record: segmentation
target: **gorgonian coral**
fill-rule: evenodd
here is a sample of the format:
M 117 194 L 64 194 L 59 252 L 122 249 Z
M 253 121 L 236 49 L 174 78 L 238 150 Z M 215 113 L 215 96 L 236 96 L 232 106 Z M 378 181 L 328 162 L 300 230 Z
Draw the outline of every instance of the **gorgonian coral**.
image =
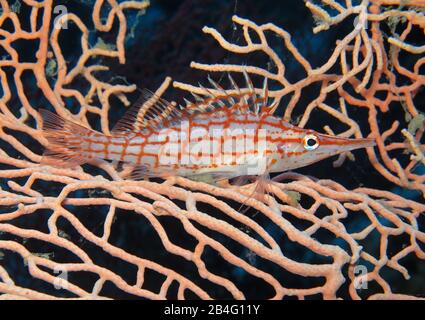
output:
M 129 9 L 145 10 L 148 1 L 95 1 L 90 7 L 92 16 L 67 12 L 56 18 L 54 1 L 40 2 L 25 0 L 19 9 L 2 0 L 1 27 L 3 58 L 0 62 L 2 96 L 0 100 L 1 176 L 0 206 L 0 290 L 2 298 L 52 298 L 63 297 L 100 298 L 136 296 L 150 298 L 282 298 L 286 296 L 336 298 L 405 298 L 403 289 L 391 285 L 399 275 L 409 279 L 410 265 L 424 259 L 423 204 L 401 194 L 366 186 L 348 190 L 341 182 L 317 179 L 297 173 L 284 173 L 274 178 L 270 195 L 261 201 L 251 197 L 253 185 L 238 187 L 227 185 L 215 186 L 178 177 L 155 181 L 125 181 L 116 164 L 106 162 L 69 169 L 40 165 L 42 149 L 48 144 L 42 136 L 39 107 L 49 107 L 60 115 L 109 134 L 110 127 L 111 97 L 116 97 L 129 106 L 126 95 L 137 88 L 100 76 L 107 71 L 103 59 L 115 59 L 125 63 L 124 47 Z M 409 35 L 425 29 L 422 1 L 347 1 L 343 4 L 335 1 L 305 2 L 318 22 L 314 32 L 323 32 L 350 19 L 351 31 L 340 39 L 323 64 L 314 66 L 302 55 L 286 31 L 270 23 L 261 25 L 234 15 L 233 22 L 239 27 L 244 43 L 228 42 L 216 29 L 205 27 L 204 32 L 212 36 L 222 48 L 237 55 L 263 54 L 271 66 L 193 63 L 191 67 L 212 72 L 248 73 L 255 79 L 267 77 L 271 84 L 271 97 L 280 103 L 278 111 L 289 121 L 299 114 L 298 125 L 307 128 L 316 112 L 320 112 L 323 129 L 329 133 L 345 128 L 339 135 L 344 137 L 366 135 L 376 139 L 378 147 L 368 152 L 371 167 L 395 185 L 423 192 L 423 120 L 418 110 L 418 98 L 425 81 L 421 71 L 425 62 L 423 44 L 410 43 Z M 284 49 L 304 73 L 295 80 L 287 78 L 288 65 L 280 55 Z M 72 38 L 78 40 L 79 54 L 68 56 L 70 41 L 62 37 L 72 27 Z M 381 120 L 395 108 L 402 110 L 405 118 L 391 123 Z M 174 87 L 203 95 L 205 88 L 174 82 Z M 305 109 L 298 103 L 306 90 L 314 88 Z M 356 109 L 367 110 L 366 121 L 356 117 Z M 167 78 L 156 94 L 161 95 L 172 82 Z M 252 212 L 238 213 L 241 203 L 253 208 Z M 21 52 L 20 41 L 34 51 Z M 344 154 L 334 164 L 339 165 L 351 154 Z M 393 32 L 387 37 L 382 36 L 384 27 Z

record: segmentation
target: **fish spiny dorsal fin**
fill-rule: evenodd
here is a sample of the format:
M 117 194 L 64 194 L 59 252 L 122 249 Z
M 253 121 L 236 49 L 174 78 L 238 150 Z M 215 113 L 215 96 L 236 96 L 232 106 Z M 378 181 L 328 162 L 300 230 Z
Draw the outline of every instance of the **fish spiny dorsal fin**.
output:
M 184 107 L 186 107 L 192 104 L 193 103 L 186 98 L 183 98 L 185 103 L 185 106 Z M 180 106 L 182 107 L 184 106 Z
M 210 83 L 216 90 L 220 92 L 220 95 L 225 96 L 227 95 L 227 93 L 224 89 L 223 87 L 222 87 L 209 76 L 211 75 L 208 75 L 208 80 Z
M 228 95 L 226 91 L 209 77 L 208 78 L 209 82 L 213 85 L 213 88 L 205 88 L 202 84 L 198 84 L 199 88 L 203 90 L 205 97 L 201 97 L 201 96 L 195 93 L 191 92 L 191 93 L 195 99 L 195 102 L 191 102 L 184 98 L 186 105 L 183 111 L 188 115 L 192 115 L 205 112 L 210 112 L 227 107 L 230 108 L 232 104 L 228 103 L 225 103 L 228 97 Z M 214 92 L 214 90 L 219 91 L 219 93 Z
M 232 76 L 231 76 L 229 72 L 228 76 L 229 82 L 230 80 L 231 85 L 235 91 L 236 91 L 238 95 L 241 95 L 241 93 L 240 89 L 237 84 L 234 80 Z
M 217 102 L 220 102 L 221 105 L 230 107 L 237 103 L 233 96 L 228 94 L 228 92 L 216 82 L 209 76 L 208 75 L 208 79 L 209 81 L 216 90 L 221 94 L 215 96 L 221 99 L 217 99 Z M 225 101 L 229 103 L 226 104 Z
M 270 106 L 268 105 L 269 95 L 268 83 L 268 79 L 269 78 L 265 77 L 263 83 L 262 95 L 260 104 L 261 103 L 263 107 L 264 108 L 260 111 L 266 113 L 273 115 L 278 105 L 278 103 L 279 102 L 275 101 Z
M 254 86 L 247 72 L 244 70 L 243 74 L 248 88 L 249 90 L 248 94 L 244 95 L 245 99 L 246 101 L 247 99 L 247 105 L 248 105 L 253 109 L 251 109 L 255 114 L 259 114 L 261 111 L 261 104 L 257 103 L 257 96 L 255 91 Z
M 177 120 L 182 116 L 182 112 L 174 102 L 169 102 L 166 100 L 161 98 L 152 92 L 146 89 L 144 89 L 141 96 L 137 101 L 125 114 L 117 123 L 112 130 L 111 133 L 116 135 L 119 134 L 125 134 L 129 132 L 137 132 L 142 130 L 147 127 L 152 127 L 158 129 L 162 127 L 164 121 L 172 121 Z
M 224 97 L 225 97 L 228 95 L 226 91 L 225 91 L 223 87 L 222 87 L 216 82 L 208 75 L 208 80 L 211 84 L 220 94 L 219 96 Z M 215 100 L 219 106 L 223 108 L 227 106 L 225 102 L 224 103 L 221 99 L 217 99 Z M 216 96 L 217 98 L 217 95 Z
M 242 95 L 242 93 L 239 87 L 229 72 L 228 77 L 228 78 L 232 88 L 236 91 L 236 95 L 239 97 L 243 96 Z M 234 110 L 239 113 L 241 112 L 240 108 Z M 236 102 L 232 98 L 233 104 L 236 104 Z
M 263 105 L 266 106 L 267 106 L 268 102 L 268 79 L 269 78 L 265 77 L 263 83 L 263 93 L 262 91 Z
M 201 88 L 205 93 L 206 91 L 205 95 L 208 97 L 205 99 L 203 99 L 202 103 L 199 104 L 198 107 L 201 112 L 208 112 L 213 110 L 214 109 L 214 105 L 211 102 L 215 100 L 217 98 L 214 94 L 210 89 L 204 87 L 202 84 L 198 83 L 200 89 Z
M 195 99 L 196 102 L 204 102 L 204 99 L 200 96 L 193 92 L 191 92 L 191 94 Z
M 244 69 L 243 73 L 247 86 L 249 90 L 250 95 L 251 94 L 255 94 L 255 92 L 253 84 L 247 72 Z
M 269 94 L 267 80 L 265 77 L 262 90 L 256 90 L 247 72 L 243 70 L 243 74 L 247 87 L 241 90 L 230 74 L 228 74 L 231 92 L 226 90 L 209 76 L 208 75 L 208 80 L 211 85 L 211 88 L 207 88 L 200 84 L 199 87 L 203 92 L 203 97 L 194 93 L 191 94 L 195 97 L 195 102 L 190 102 L 185 99 L 186 106 L 183 111 L 189 115 L 205 112 L 217 111 L 224 112 L 228 109 L 235 114 L 239 114 L 247 112 L 252 112 L 256 114 L 264 113 L 268 114 L 275 110 L 275 105 L 268 107 Z

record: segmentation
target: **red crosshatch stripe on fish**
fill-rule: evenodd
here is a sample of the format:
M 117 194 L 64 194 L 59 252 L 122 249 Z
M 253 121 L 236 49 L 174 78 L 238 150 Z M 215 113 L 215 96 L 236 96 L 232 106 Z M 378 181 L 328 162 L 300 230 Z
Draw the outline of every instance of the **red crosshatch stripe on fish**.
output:
M 179 109 L 176 105 L 145 91 L 145 101 L 157 101 L 144 104 L 135 104 L 114 127 L 110 136 L 89 129 L 72 121 L 66 120 L 46 110 L 41 110 L 43 121 L 43 132 L 49 144 L 43 158 L 45 163 L 69 166 L 79 165 L 97 158 L 122 161 L 132 164 L 138 173 L 138 177 L 155 175 L 159 176 L 163 173 L 186 176 L 192 176 L 202 169 L 202 173 L 222 174 L 230 167 L 228 178 L 246 174 L 247 163 L 242 163 L 248 159 L 255 159 L 262 156 L 267 159 L 268 166 L 265 172 L 279 172 L 307 165 L 329 156 L 355 149 L 374 146 L 374 141 L 370 139 L 352 139 L 330 136 L 294 126 L 273 115 L 276 104 L 268 105 L 268 89 L 266 80 L 259 94 L 255 89 L 247 74 L 243 74 L 248 88 L 242 90 L 238 88 L 233 79 L 228 78 L 235 93 L 230 94 L 211 79 L 212 89 L 205 89 L 207 97 L 203 98 L 195 95 L 196 103 L 188 103 L 184 109 Z M 189 150 L 195 146 L 208 143 L 217 144 L 212 148 L 205 150 Z M 175 151 L 164 151 L 164 147 L 174 147 Z M 218 161 L 224 157 L 230 161 L 222 163 Z M 265 174 L 258 169 L 254 174 L 260 175 Z M 176 141 L 170 139 L 173 135 L 177 137 Z M 235 148 L 242 145 L 244 149 L 240 150 Z M 233 130 L 243 130 L 236 134 Z M 263 149 L 259 152 L 260 144 Z M 162 162 L 169 161 L 168 165 Z

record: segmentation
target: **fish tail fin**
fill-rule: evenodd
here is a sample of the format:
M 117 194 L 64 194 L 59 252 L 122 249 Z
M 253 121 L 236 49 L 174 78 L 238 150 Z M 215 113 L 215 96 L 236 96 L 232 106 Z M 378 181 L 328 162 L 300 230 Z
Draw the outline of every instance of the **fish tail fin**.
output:
M 91 130 L 73 122 L 65 119 L 45 109 L 40 109 L 39 111 L 43 121 L 43 135 L 48 141 L 48 148 L 44 151 L 41 163 L 54 166 L 67 167 L 72 167 L 83 164 L 89 160 L 84 151 L 86 143 L 84 138 L 88 136 Z

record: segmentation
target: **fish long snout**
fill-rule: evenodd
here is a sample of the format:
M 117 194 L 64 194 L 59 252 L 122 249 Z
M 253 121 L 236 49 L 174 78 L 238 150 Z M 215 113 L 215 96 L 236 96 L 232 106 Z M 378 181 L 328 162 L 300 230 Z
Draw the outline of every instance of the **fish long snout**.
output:
M 318 137 L 319 141 L 322 151 L 328 149 L 330 153 L 338 153 L 350 151 L 363 148 L 374 147 L 376 143 L 375 139 L 367 138 L 352 139 L 346 138 L 320 134 Z

